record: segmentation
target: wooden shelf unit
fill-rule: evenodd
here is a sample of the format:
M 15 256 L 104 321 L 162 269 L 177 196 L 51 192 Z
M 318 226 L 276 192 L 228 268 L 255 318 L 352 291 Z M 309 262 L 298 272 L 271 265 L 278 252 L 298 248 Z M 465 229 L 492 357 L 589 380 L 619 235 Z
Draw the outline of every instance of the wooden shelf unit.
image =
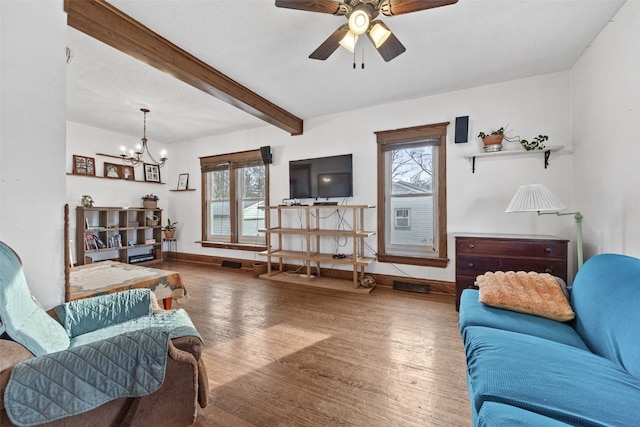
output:
M 76 246 L 77 264 L 81 265 L 92 261 L 88 258 L 92 254 L 117 251 L 119 262 L 128 263 L 131 249 L 148 248 L 154 260 L 162 259 L 161 247 L 162 241 L 162 209 L 156 208 L 152 209 L 140 208 L 92 207 L 90 208 L 80 206 L 76 207 Z M 98 237 L 107 247 L 99 249 L 87 249 L 84 237 L 89 234 L 93 234 Z M 121 247 L 109 247 L 111 239 L 116 235 L 120 235 Z M 158 217 L 156 225 L 148 224 L 147 217 Z M 151 239 L 155 239 L 155 243 L 145 243 Z M 129 242 L 135 242 L 131 246 Z
M 359 279 L 364 276 L 364 268 L 376 259 L 364 256 L 364 240 L 374 234 L 374 231 L 366 231 L 362 229 L 364 222 L 364 211 L 375 207 L 370 205 L 332 206 L 321 205 L 319 206 L 271 206 L 261 207 L 265 212 L 265 229 L 267 250 L 259 253 L 267 258 L 267 272 L 259 277 L 294 283 L 301 283 L 312 285 L 317 282 L 319 287 L 328 287 L 326 283 L 330 278 L 318 277 L 321 264 L 351 265 L 353 269 L 352 289 L 359 289 Z M 336 254 L 322 251 L 322 241 L 337 237 L 351 240 L 352 253 L 343 258 L 333 258 Z M 345 211 L 338 214 L 351 221 L 352 230 L 322 228 L 323 217 L 333 211 Z M 305 273 L 292 275 L 284 272 L 283 259 L 302 260 L 304 263 Z M 284 247 L 288 243 L 283 241 L 283 236 L 300 236 L 303 243 L 303 250 L 299 251 L 290 250 Z M 283 214 L 293 213 L 300 218 L 301 224 L 300 228 L 283 227 Z M 340 279 L 332 279 L 343 284 L 337 283 L 335 289 L 341 289 L 345 281 Z M 290 221 L 295 218 L 285 218 Z

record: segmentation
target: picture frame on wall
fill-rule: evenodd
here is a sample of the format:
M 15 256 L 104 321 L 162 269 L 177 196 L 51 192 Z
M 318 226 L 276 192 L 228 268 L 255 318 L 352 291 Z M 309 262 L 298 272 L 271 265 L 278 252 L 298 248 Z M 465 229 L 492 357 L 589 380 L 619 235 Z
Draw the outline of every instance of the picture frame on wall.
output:
M 161 182 L 160 173 L 160 169 L 159 165 L 145 163 L 143 164 L 144 168 L 144 177 L 145 181 L 150 182 L 155 182 L 159 183 Z
M 96 173 L 95 168 L 95 159 L 91 157 L 82 156 L 78 155 L 73 155 L 73 166 L 72 173 L 78 175 L 86 175 L 95 176 Z
M 120 175 L 121 179 L 126 180 L 135 181 L 135 169 L 133 166 L 125 165 L 120 165 Z
M 189 173 L 184 173 L 183 174 L 179 174 L 177 189 L 178 191 L 183 190 L 187 190 L 188 188 Z
M 103 173 L 105 178 L 120 179 L 121 177 L 121 172 L 120 167 L 121 165 L 105 162 L 104 163 L 104 171 Z

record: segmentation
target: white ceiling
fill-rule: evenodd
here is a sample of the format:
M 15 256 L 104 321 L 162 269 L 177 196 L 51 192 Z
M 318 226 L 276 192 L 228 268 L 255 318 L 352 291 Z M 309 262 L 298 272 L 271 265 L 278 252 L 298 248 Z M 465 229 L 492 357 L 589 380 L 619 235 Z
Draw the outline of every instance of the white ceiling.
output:
M 167 39 L 268 100 L 303 119 L 520 78 L 570 69 L 621 6 L 625 0 L 461 0 L 454 5 L 382 19 L 406 47 L 408 51 L 386 64 L 364 36 L 357 42 L 357 68 L 353 70 L 353 54 L 340 47 L 326 62 L 307 58 L 338 26 L 346 22 L 345 17 L 278 8 L 273 0 L 110 0 L 113 5 Z M 142 107 L 149 108 L 147 135 L 149 139 L 170 143 L 267 125 L 262 121 L 93 39 L 68 27 L 68 44 L 75 56 L 67 68 L 67 120 L 138 137 L 142 135 Z M 360 67 L 364 51 L 365 69 Z

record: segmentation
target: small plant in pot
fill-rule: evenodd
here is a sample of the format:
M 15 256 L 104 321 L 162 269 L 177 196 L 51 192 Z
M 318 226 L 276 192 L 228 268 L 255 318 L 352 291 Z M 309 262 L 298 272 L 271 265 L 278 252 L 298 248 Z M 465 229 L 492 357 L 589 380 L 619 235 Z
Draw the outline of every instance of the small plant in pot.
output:
M 156 195 L 152 194 L 148 194 L 143 196 L 142 197 L 143 203 L 143 207 L 147 209 L 153 209 L 157 208 L 157 202 L 160 198 Z
M 170 218 L 168 218 L 167 221 L 166 225 L 162 227 L 163 233 L 164 231 L 165 238 L 174 238 L 175 232 L 177 228 L 177 226 L 176 228 L 177 222 L 172 222 Z
M 497 130 L 491 131 L 491 133 L 487 134 L 484 132 L 480 132 L 477 136 L 483 140 L 484 150 L 488 152 L 496 151 L 500 151 L 502 148 L 502 142 L 504 138 L 505 131 L 503 126 Z

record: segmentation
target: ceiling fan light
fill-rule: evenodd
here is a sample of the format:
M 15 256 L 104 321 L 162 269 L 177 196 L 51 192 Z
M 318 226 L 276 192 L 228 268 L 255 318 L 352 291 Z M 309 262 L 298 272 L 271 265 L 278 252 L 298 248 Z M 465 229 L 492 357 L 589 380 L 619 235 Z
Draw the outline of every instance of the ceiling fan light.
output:
M 350 31 L 358 35 L 365 33 L 368 29 L 370 24 L 370 17 L 366 10 L 362 8 L 357 8 L 350 14 L 348 22 Z
M 376 48 L 380 48 L 387 40 L 390 36 L 391 32 L 382 21 L 374 21 L 371 29 L 368 34 L 370 39 L 373 43 Z
M 341 46 L 353 53 L 355 50 L 355 46 L 359 36 L 350 30 L 347 33 L 342 39 L 339 43 Z

